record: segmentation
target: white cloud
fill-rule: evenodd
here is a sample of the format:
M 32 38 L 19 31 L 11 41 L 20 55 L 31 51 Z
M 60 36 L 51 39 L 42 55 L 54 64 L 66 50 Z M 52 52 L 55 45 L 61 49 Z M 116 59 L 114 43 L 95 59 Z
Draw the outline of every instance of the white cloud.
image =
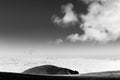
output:
M 80 34 L 75 33 L 77 34 L 72 34 L 68 36 L 67 35 L 67 39 L 71 41 L 72 42 L 81 41 L 85 41 L 86 39 L 85 35 L 84 37 L 79 35 Z
M 54 40 L 56 41 L 49 41 L 48 44 L 54 45 L 58 45 L 63 43 L 63 40 L 59 38 L 59 39 Z
M 75 14 L 72 9 L 73 9 L 73 5 L 72 4 L 68 4 L 68 5 L 63 7 L 64 9 L 65 16 L 61 19 L 59 17 L 55 17 L 54 22 L 54 23 L 61 24 L 61 23 L 63 24 L 67 24 L 76 22 L 80 24 L 81 25 L 79 25 L 81 29 L 83 29 L 85 33 L 81 35 L 77 34 L 79 33 L 69 35 L 68 37 L 67 35 L 67 39 L 71 40 L 72 42 L 79 41 L 92 41 L 105 42 L 114 41 L 118 39 L 119 37 L 120 39 L 120 0 L 82 0 L 86 3 L 89 3 L 88 12 L 87 14 Z M 78 18 L 81 18 L 82 19 L 82 23 L 78 21 Z M 81 16 L 76 16 L 76 15 L 80 15 Z
M 84 36 L 86 37 L 87 35 L 87 38 L 85 39 L 95 40 L 104 42 L 118 39 L 120 36 L 120 17 L 119 19 L 120 15 L 120 1 L 118 0 L 101 0 L 105 2 L 101 4 L 97 2 L 94 2 L 90 5 L 88 11 L 89 9 L 89 13 L 86 15 L 82 15 L 81 18 L 83 19 L 84 23 L 79 27 L 83 28 L 83 29 L 85 32 Z
M 65 14 L 63 18 L 61 18 L 57 16 L 54 15 L 53 18 L 53 22 L 59 25 L 69 25 L 70 24 L 75 25 L 76 22 L 78 22 L 78 20 L 77 16 L 73 10 L 73 6 L 74 8 L 73 4 L 69 3 L 69 4 L 62 6 L 62 10 L 64 11 L 61 11 Z
M 61 39 L 57 39 L 56 42 L 57 45 L 63 43 L 63 40 Z
M 84 1 L 91 2 L 92 2 L 89 7 L 88 10 L 89 11 L 86 15 L 82 15 L 80 16 L 83 21 L 83 23 L 81 23 L 80 28 L 81 28 L 86 32 L 82 35 L 74 34 L 73 36 L 73 34 L 69 36 L 69 39 L 78 41 L 77 40 L 81 41 L 86 40 L 84 41 L 89 40 L 94 40 L 100 42 L 107 42 L 115 40 L 119 38 L 120 36 L 120 17 L 119 19 L 120 15 L 120 1 L 118 0 L 99 0 L 95 1 L 97 0 L 86 0 Z M 98 1 L 99 1 L 103 4 L 100 4 Z

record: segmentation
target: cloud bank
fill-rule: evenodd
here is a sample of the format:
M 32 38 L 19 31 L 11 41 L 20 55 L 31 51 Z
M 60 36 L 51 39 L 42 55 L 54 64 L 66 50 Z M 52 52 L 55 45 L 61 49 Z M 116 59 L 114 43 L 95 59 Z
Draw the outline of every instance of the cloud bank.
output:
M 114 41 L 118 39 L 119 37 L 120 39 L 120 0 L 82 0 L 83 2 L 88 3 L 89 3 L 88 12 L 87 14 L 77 14 L 77 16 L 73 13 L 76 13 L 72 11 L 73 6 L 72 4 L 68 4 L 68 5 L 63 8 L 65 8 L 64 10 L 65 16 L 61 19 L 57 17 L 54 20 L 55 23 L 59 23 L 61 22 L 65 24 L 77 22 L 81 25 L 79 25 L 81 29 L 83 29 L 85 33 L 82 35 L 77 34 L 79 33 L 69 35 L 68 37 L 67 35 L 67 39 L 69 39 L 69 40 L 74 42 L 77 41 L 90 41 L 105 42 Z M 79 18 L 83 19 L 82 20 L 82 23 L 77 20 Z

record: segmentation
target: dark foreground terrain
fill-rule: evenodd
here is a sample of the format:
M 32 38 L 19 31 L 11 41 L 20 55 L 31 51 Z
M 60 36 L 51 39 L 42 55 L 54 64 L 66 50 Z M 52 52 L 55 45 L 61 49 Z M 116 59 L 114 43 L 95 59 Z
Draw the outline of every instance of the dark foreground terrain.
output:
M 120 71 L 106 71 L 104 72 L 97 72 L 84 74 L 81 74 L 81 76 L 91 76 L 92 78 L 92 76 L 96 77 L 94 76 L 99 77 L 120 77 Z
M 71 75 L 73 76 L 67 75 L 62 75 L 64 76 L 60 75 L 30 75 L 26 74 L 12 73 L 0 72 L 0 80 L 120 80 L 120 76 L 97 76 L 91 75 L 93 76 L 82 75 L 84 76 L 78 75 Z

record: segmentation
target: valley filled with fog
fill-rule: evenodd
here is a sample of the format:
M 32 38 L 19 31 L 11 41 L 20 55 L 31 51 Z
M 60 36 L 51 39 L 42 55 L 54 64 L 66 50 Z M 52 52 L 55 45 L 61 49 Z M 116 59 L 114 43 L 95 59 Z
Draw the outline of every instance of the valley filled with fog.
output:
M 20 73 L 29 68 L 36 67 L 34 66 L 39 66 L 47 64 L 53 65 L 57 66 L 71 69 L 79 71 L 80 74 L 85 73 L 95 72 L 108 71 L 120 70 L 120 60 L 116 60 L 102 59 L 91 59 L 75 58 L 66 58 L 68 59 L 62 58 L 64 59 L 60 58 L 55 59 L 53 58 L 54 59 L 40 58 L 13 58 L 1 57 L 0 60 L 0 71 L 3 72 L 15 72 Z

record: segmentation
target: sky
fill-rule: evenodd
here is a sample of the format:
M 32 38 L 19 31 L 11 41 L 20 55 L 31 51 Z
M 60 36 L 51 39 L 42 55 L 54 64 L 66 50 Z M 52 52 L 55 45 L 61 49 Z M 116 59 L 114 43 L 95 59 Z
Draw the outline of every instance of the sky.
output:
M 1 0 L 0 3 L 0 48 L 1 46 L 0 53 L 0 57 L 5 56 L 9 57 L 10 56 L 19 57 L 19 56 L 23 57 L 27 56 L 28 57 L 49 57 L 51 58 L 56 57 L 73 58 L 71 57 L 88 58 L 115 58 L 119 59 L 120 57 L 118 57 L 119 53 L 119 42 L 118 35 L 119 31 L 118 27 L 115 27 L 111 26 L 111 28 L 104 28 L 107 29 L 101 28 L 96 28 L 99 30 L 94 30 L 94 26 L 99 24 L 103 24 L 102 27 L 108 23 L 99 22 L 103 20 L 104 19 L 91 17 L 94 13 L 101 12 L 93 8 L 95 7 L 99 7 L 102 13 L 102 11 L 101 7 L 99 3 L 94 1 L 95 0 L 84 0 L 86 1 L 80 0 Z M 88 2 L 92 1 L 96 3 L 91 4 Z M 105 16 L 104 22 L 108 21 L 107 20 Z M 89 26 L 93 26 L 90 29 Z M 111 24 L 112 26 L 115 23 Z M 120 25 L 116 23 L 117 24 L 116 26 Z M 106 12 L 106 8 L 105 6 L 105 10 Z M 82 27 L 79 25 L 83 25 Z M 114 19 L 114 15 L 113 18 L 111 19 Z M 104 1 L 106 0 L 101 0 Z M 100 31 L 103 30 L 102 32 Z
M 67 0 L 57 0 L 59 1 L 54 0 L 50 1 L 46 0 L 42 1 L 34 0 L 36 1 L 30 0 L 21 0 L 17 1 L 13 0 L 9 1 L 10 0 L 3 0 L 5 1 L 0 1 L 0 27 L 1 25 L 0 34 L 1 34 L 0 37 L 3 38 L 14 39 L 25 40 L 29 40 L 41 42 L 43 41 L 44 42 L 57 39 L 58 38 L 65 38 L 65 36 L 70 34 L 71 33 L 79 32 L 78 28 L 72 28 L 67 30 L 60 28 L 52 22 L 52 18 L 51 20 L 52 15 L 56 14 L 63 15 L 61 12 L 61 5 L 66 4 L 71 1 Z M 76 2 L 74 2 L 74 3 L 78 3 Z M 72 2 L 74 1 L 72 0 Z

